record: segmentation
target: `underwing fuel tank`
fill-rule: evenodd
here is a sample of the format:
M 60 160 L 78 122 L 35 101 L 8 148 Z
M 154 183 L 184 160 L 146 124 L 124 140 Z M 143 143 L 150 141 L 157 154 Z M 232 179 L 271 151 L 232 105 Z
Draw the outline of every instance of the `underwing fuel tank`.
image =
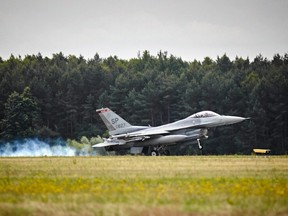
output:
M 144 142 L 139 142 L 139 143 L 141 146 L 146 145 L 162 145 L 174 143 L 180 142 L 185 140 L 188 137 L 185 135 L 164 135 L 166 136 L 162 136 L 155 138 L 147 140 L 142 141 Z

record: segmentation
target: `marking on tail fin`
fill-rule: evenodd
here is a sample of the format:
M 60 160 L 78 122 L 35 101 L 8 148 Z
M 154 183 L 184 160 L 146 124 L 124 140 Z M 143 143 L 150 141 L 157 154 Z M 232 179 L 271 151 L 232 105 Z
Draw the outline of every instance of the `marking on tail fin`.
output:
M 96 111 L 99 115 L 105 124 L 109 131 L 116 131 L 123 128 L 129 127 L 132 125 L 130 124 L 114 112 L 108 108 L 103 108 L 101 109 L 97 109 Z
M 118 118 L 115 118 L 111 119 L 112 124 L 116 124 L 119 120 Z

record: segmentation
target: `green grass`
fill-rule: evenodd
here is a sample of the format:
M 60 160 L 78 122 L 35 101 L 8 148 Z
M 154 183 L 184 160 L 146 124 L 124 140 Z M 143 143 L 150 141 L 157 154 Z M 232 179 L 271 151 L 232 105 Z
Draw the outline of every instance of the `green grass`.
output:
M 138 156 L 109 156 L 105 157 L 49 157 L 27 158 L 0 158 L 0 215 L 113 215 L 235 215 L 288 215 L 288 157 L 229 156 L 150 157 Z

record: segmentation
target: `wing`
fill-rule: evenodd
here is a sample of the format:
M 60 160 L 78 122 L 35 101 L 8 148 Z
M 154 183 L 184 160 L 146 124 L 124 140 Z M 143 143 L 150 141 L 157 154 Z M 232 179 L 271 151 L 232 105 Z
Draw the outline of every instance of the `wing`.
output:
M 146 139 L 151 137 L 149 136 L 153 136 L 160 135 L 169 134 L 169 131 L 160 129 L 148 128 L 150 129 L 147 129 L 135 132 L 123 134 L 118 134 L 120 135 L 111 136 L 114 138 L 121 138 L 125 139 L 132 138 L 134 139 L 131 141 L 135 141 L 137 138 L 142 139 Z
M 119 145 L 123 145 L 129 142 L 137 141 L 141 141 L 152 138 L 150 137 L 160 135 L 169 134 L 169 132 L 165 130 L 153 128 L 149 128 L 139 131 L 130 133 L 115 135 L 107 139 L 104 139 L 104 142 L 93 145 L 92 147 L 98 148 L 99 147 L 103 147 Z

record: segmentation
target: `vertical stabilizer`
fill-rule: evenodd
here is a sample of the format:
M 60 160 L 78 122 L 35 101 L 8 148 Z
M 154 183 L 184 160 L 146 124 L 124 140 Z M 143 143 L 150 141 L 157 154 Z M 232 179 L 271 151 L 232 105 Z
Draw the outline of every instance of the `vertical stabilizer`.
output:
M 96 111 L 99 115 L 105 124 L 109 131 L 110 132 L 115 131 L 119 129 L 122 129 L 127 127 L 131 127 L 131 124 L 130 124 L 121 117 L 108 108 L 104 108 L 100 109 L 97 109 Z

